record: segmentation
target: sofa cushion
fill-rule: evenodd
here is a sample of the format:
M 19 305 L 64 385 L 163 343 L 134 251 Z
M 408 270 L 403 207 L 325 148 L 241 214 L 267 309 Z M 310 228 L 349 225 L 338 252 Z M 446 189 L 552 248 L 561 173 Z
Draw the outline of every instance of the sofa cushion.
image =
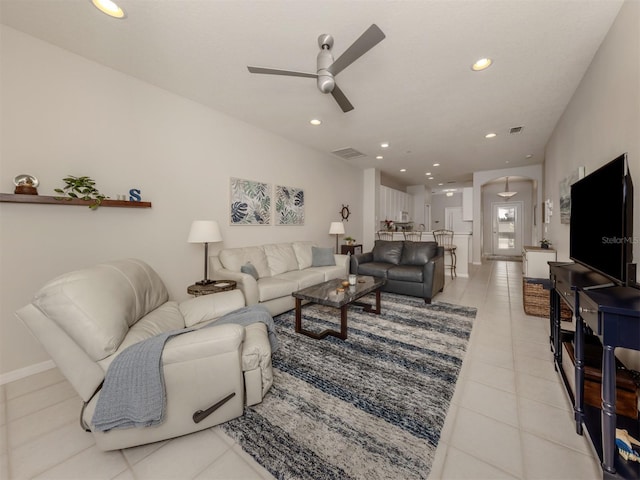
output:
M 117 350 L 130 327 L 141 318 L 154 310 L 168 300 L 168 293 L 163 283 L 154 270 L 142 261 L 133 259 L 127 259 L 107 263 L 65 274 L 47 283 L 36 295 L 32 303 L 45 315 L 54 321 L 94 360 L 100 360 L 112 354 Z
M 325 280 L 324 272 L 316 268 L 311 268 L 309 269 L 293 271 L 284 273 L 278 276 L 278 278 L 296 282 L 297 286 L 296 290 L 297 290 L 321 283 Z
M 267 262 L 267 259 L 263 248 L 259 246 L 254 247 L 250 247 L 227 249 L 221 250 L 218 257 L 221 263 L 224 268 L 236 272 L 241 272 L 241 267 L 247 263 L 253 264 L 257 271 L 260 278 L 271 276 L 271 272 Z
M 404 241 L 392 241 L 376 240 L 373 250 L 373 262 L 388 263 L 396 265 L 400 264 Z
M 264 245 L 264 250 L 269 268 L 272 276 L 294 270 L 298 270 L 298 262 L 292 246 L 290 243 L 284 243 L 282 244 L 272 244 Z
M 276 277 L 267 277 L 258 279 L 259 301 L 263 302 L 277 298 L 284 297 L 290 297 L 291 293 L 297 289 L 297 281 Z
M 312 266 L 312 247 L 315 246 L 314 242 L 308 241 L 298 241 L 291 243 L 298 262 L 298 269 L 303 270 Z
M 387 271 L 394 266 L 389 263 L 367 262 L 359 265 L 357 275 L 367 275 L 382 278 L 387 278 Z
M 254 265 L 249 262 L 244 265 L 242 265 L 240 271 L 243 273 L 251 275 L 255 280 L 258 280 L 259 276 L 257 270 Z
M 313 246 L 312 249 L 312 267 L 331 266 L 335 266 L 335 260 L 333 250 L 332 248 L 322 248 Z
M 387 278 L 390 280 L 394 280 L 411 282 L 422 283 L 423 281 L 423 272 L 424 268 L 422 266 L 412 265 L 397 265 L 399 266 L 394 266 L 388 269 L 387 274 Z
M 313 267 L 312 269 L 313 271 L 322 272 L 324 276 L 324 281 L 340 278 L 346 281 L 348 274 L 347 269 L 342 265 L 337 265 L 333 266 Z
M 437 244 L 436 242 L 419 242 L 405 241 L 402 253 L 400 265 L 424 265 L 436 254 Z

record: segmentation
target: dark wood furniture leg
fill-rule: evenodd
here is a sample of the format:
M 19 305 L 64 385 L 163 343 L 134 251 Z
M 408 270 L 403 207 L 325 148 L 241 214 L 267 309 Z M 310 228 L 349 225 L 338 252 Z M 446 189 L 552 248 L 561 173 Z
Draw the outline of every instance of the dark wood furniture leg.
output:
M 574 416 L 576 424 L 576 434 L 583 435 L 584 409 L 584 322 L 579 312 L 576 316 L 576 323 L 574 343 L 575 357 L 575 386 Z M 578 308 L 576 311 L 581 312 Z M 576 298 L 576 303 L 579 301 Z
M 602 436 L 602 446 L 603 456 L 602 467 L 605 472 L 612 473 L 616 472 L 614 464 L 616 451 L 615 446 L 616 410 L 616 363 L 614 351 L 615 347 L 603 344 L 602 371 L 602 410 L 601 414 Z
M 334 336 L 343 340 L 347 340 L 347 314 L 348 304 L 343 306 L 340 308 L 341 314 L 341 326 L 340 331 L 338 331 L 327 329 L 319 333 L 313 332 L 302 328 L 302 303 L 301 299 L 296 299 L 296 308 L 295 331 L 297 333 L 303 334 L 311 338 L 318 339 L 323 339 L 329 335 Z
M 370 304 L 359 302 L 353 302 L 353 304 L 364 307 L 364 311 L 369 313 L 380 314 L 381 312 L 381 291 L 382 290 L 379 289 L 375 290 L 376 300 L 376 305 L 375 310 Z

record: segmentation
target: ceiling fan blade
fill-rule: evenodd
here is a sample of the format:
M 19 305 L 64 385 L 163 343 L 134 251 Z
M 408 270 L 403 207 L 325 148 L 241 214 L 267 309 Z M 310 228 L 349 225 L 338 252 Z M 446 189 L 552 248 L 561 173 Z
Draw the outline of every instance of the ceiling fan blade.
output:
M 373 24 L 330 66 L 327 70 L 335 76 L 385 38 L 385 34 L 380 29 L 377 25 Z
M 353 105 L 349 101 L 345 95 L 336 84 L 331 93 L 333 97 L 345 113 L 350 111 L 354 109 Z
M 252 73 L 263 74 L 267 74 L 289 76 L 304 77 L 313 78 L 317 78 L 318 75 L 314 73 L 301 72 L 260 67 L 256 67 L 248 66 L 248 70 Z

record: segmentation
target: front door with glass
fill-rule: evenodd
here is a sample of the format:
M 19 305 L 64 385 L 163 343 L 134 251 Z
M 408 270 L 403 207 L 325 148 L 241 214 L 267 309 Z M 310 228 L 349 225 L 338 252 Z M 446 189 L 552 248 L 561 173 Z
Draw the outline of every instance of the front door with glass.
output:
M 493 229 L 493 255 L 520 256 L 522 248 L 522 202 L 513 202 L 509 203 L 493 203 L 493 217 L 492 221 Z

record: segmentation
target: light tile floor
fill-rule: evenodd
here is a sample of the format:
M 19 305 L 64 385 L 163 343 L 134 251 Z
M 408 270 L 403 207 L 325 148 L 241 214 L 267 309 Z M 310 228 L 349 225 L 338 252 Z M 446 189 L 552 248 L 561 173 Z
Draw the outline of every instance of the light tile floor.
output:
M 526 316 L 523 310 L 521 263 L 489 260 L 481 266 L 472 268 L 470 278 L 447 279 L 446 289 L 436 300 L 478 307 L 478 311 L 468 350 L 439 444 L 430 479 L 601 479 L 598 462 L 586 439 L 575 434 L 570 405 L 553 365 L 548 342 L 548 319 Z M 189 479 L 267 479 L 274 478 L 217 427 L 169 441 L 113 452 L 99 452 L 89 434 L 82 431 L 78 425 L 79 398 L 59 372 L 53 369 L 0 387 L 0 479 L 155 479 L 166 478 Z

